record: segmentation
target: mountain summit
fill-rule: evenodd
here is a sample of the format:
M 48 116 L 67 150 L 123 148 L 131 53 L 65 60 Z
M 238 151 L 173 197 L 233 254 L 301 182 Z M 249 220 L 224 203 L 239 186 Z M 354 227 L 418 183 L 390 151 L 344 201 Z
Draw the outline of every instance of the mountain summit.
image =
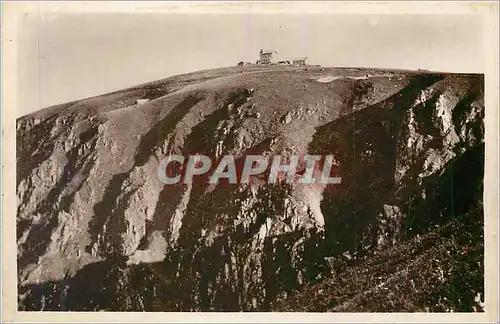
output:
M 17 257 L 19 310 L 208 311 L 482 311 L 483 289 L 483 256 L 484 84 L 483 75 L 369 69 L 278 66 L 244 66 L 185 74 L 104 95 L 47 108 L 17 119 Z M 229 154 L 238 158 L 254 154 L 270 156 L 299 154 L 333 155 L 338 163 L 339 184 L 304 184 L 255 181 L 245 184 L 199 182 L 164 185 L 157 176 L 160 161 L 170 154 L 202 154 L 216 158 Z

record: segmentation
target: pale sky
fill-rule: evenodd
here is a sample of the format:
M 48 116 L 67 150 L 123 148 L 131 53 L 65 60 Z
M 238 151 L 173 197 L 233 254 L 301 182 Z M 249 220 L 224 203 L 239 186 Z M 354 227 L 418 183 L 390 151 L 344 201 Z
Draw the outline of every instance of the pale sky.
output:
M 484 47 L 479 17 L 458 15 L 392 15 L 272 14 L 141 14 L 133 13 L 109 14 L 63 14 L 38 16 L 32 13 L 24 16 L 19 25 L 18 43 L 19 101 L 18 116 L 52 105 L 101 94 L 178 74 L 204 69 L 231 66 L 242 60 L 255 62 L 260 48 L 277 50 L 282 57 L 307 56 L 310 63 L 326 66 L 346 66 L 415 69 L 421 68 L 439 71 L 483 73 L 484 69 L 482 60 Z

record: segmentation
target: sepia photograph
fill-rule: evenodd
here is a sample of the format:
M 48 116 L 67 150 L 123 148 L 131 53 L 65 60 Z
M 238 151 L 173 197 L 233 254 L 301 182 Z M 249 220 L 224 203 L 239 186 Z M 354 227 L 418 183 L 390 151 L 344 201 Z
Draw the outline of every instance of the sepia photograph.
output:
M 478 313 L 482 322 L 498 320 L 498 21 L 497 1 L 458 3 L 431 2 L 415 13 L 419 2 L 373 3 L 362 11 L 363 3 L 243 2 L 227 2 L 101 3 L 50 3 L 10 5 L 12 38 L 2 33 L 3 66 L 8 65 L 5 50 L 13 50 L 15 60 L 2 78 L 3 90 L 15 104 L 2 103 L 3 142 L 2 215 L 3 287 L 11 288 L 13 313 L 32 317 L 68 312 L 66 322 L 81 312 L 126 313 L 148 312 L 203 313 L 331 313 L 321 320 L 334 320 L 337 313 L 380 313 L 384 322 L 397 313 Z M 6 91 L 8 70 L 15 74 L 14 91 Z

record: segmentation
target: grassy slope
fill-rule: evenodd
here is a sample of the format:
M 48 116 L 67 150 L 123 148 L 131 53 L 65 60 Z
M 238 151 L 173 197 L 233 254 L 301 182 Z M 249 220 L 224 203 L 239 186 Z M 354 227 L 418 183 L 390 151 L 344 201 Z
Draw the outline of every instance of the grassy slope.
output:
M 340 258 L 333 261 L 332 276 L 319 283 L 307 285 L 298 293 L 275 303 L 274 311 L 302 311 L 313 312 L 334 311 L 347 312 L 354 311 L 358 312 L 423 311 L 441 312 L 446 311 L 482 311 L 478 298 L 484 300 L 483 273 L 483 211 L 481 207 L 464 214 L 431 232 L 414 238 L 392 249 L 379 251 L 361 260 L 348 260 Z
M 183 87 L 221 78 L 235 76 L 242 74 L 255 74 L 271 72 L 304 72 L 304 68 L 284 66 L 248 66 L 246 67 L 233 67 L 213 69 L 198 71 L 174 76 L 142 84 L 128 88 L 92 97 L 80 99 L 65 103 L 47 107 L 21 117 L 19 119 L 37 117 L 43 119 L 53 116 L 77 105 L 82 102 L 86 102 L 88 107 L 83 110 L 91 110 L 95 109 L 94 113 L 117 109 L 135 104 L 135 100 L 141 98 L 155 99 L 183 88 Z M 337 76 L 352 77 L 369 75 L 383 75 L 387 73 L 407 75 L 416 74 L 425 74 L 424 72 L 418 71 L 390 70 L 357 68 L 329 67 L 308 67 L 307 75 L 312 77 L 331 76 Z

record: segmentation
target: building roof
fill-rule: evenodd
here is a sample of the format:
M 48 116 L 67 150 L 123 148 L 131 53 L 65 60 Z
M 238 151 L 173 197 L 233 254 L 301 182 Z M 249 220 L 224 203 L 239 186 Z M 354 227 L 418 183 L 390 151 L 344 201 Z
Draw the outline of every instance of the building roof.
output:
M 262 53 L 261 51 L 261 54 L 268 54 L 277 53 L 277 51 L 273 50 L 262 50 L 261 48 Z
M 289 61 L 307 60 L 309 58 L 307 57 L 298 57 L 294 58 L 280 58 L 279 60 L 280 62 Z

